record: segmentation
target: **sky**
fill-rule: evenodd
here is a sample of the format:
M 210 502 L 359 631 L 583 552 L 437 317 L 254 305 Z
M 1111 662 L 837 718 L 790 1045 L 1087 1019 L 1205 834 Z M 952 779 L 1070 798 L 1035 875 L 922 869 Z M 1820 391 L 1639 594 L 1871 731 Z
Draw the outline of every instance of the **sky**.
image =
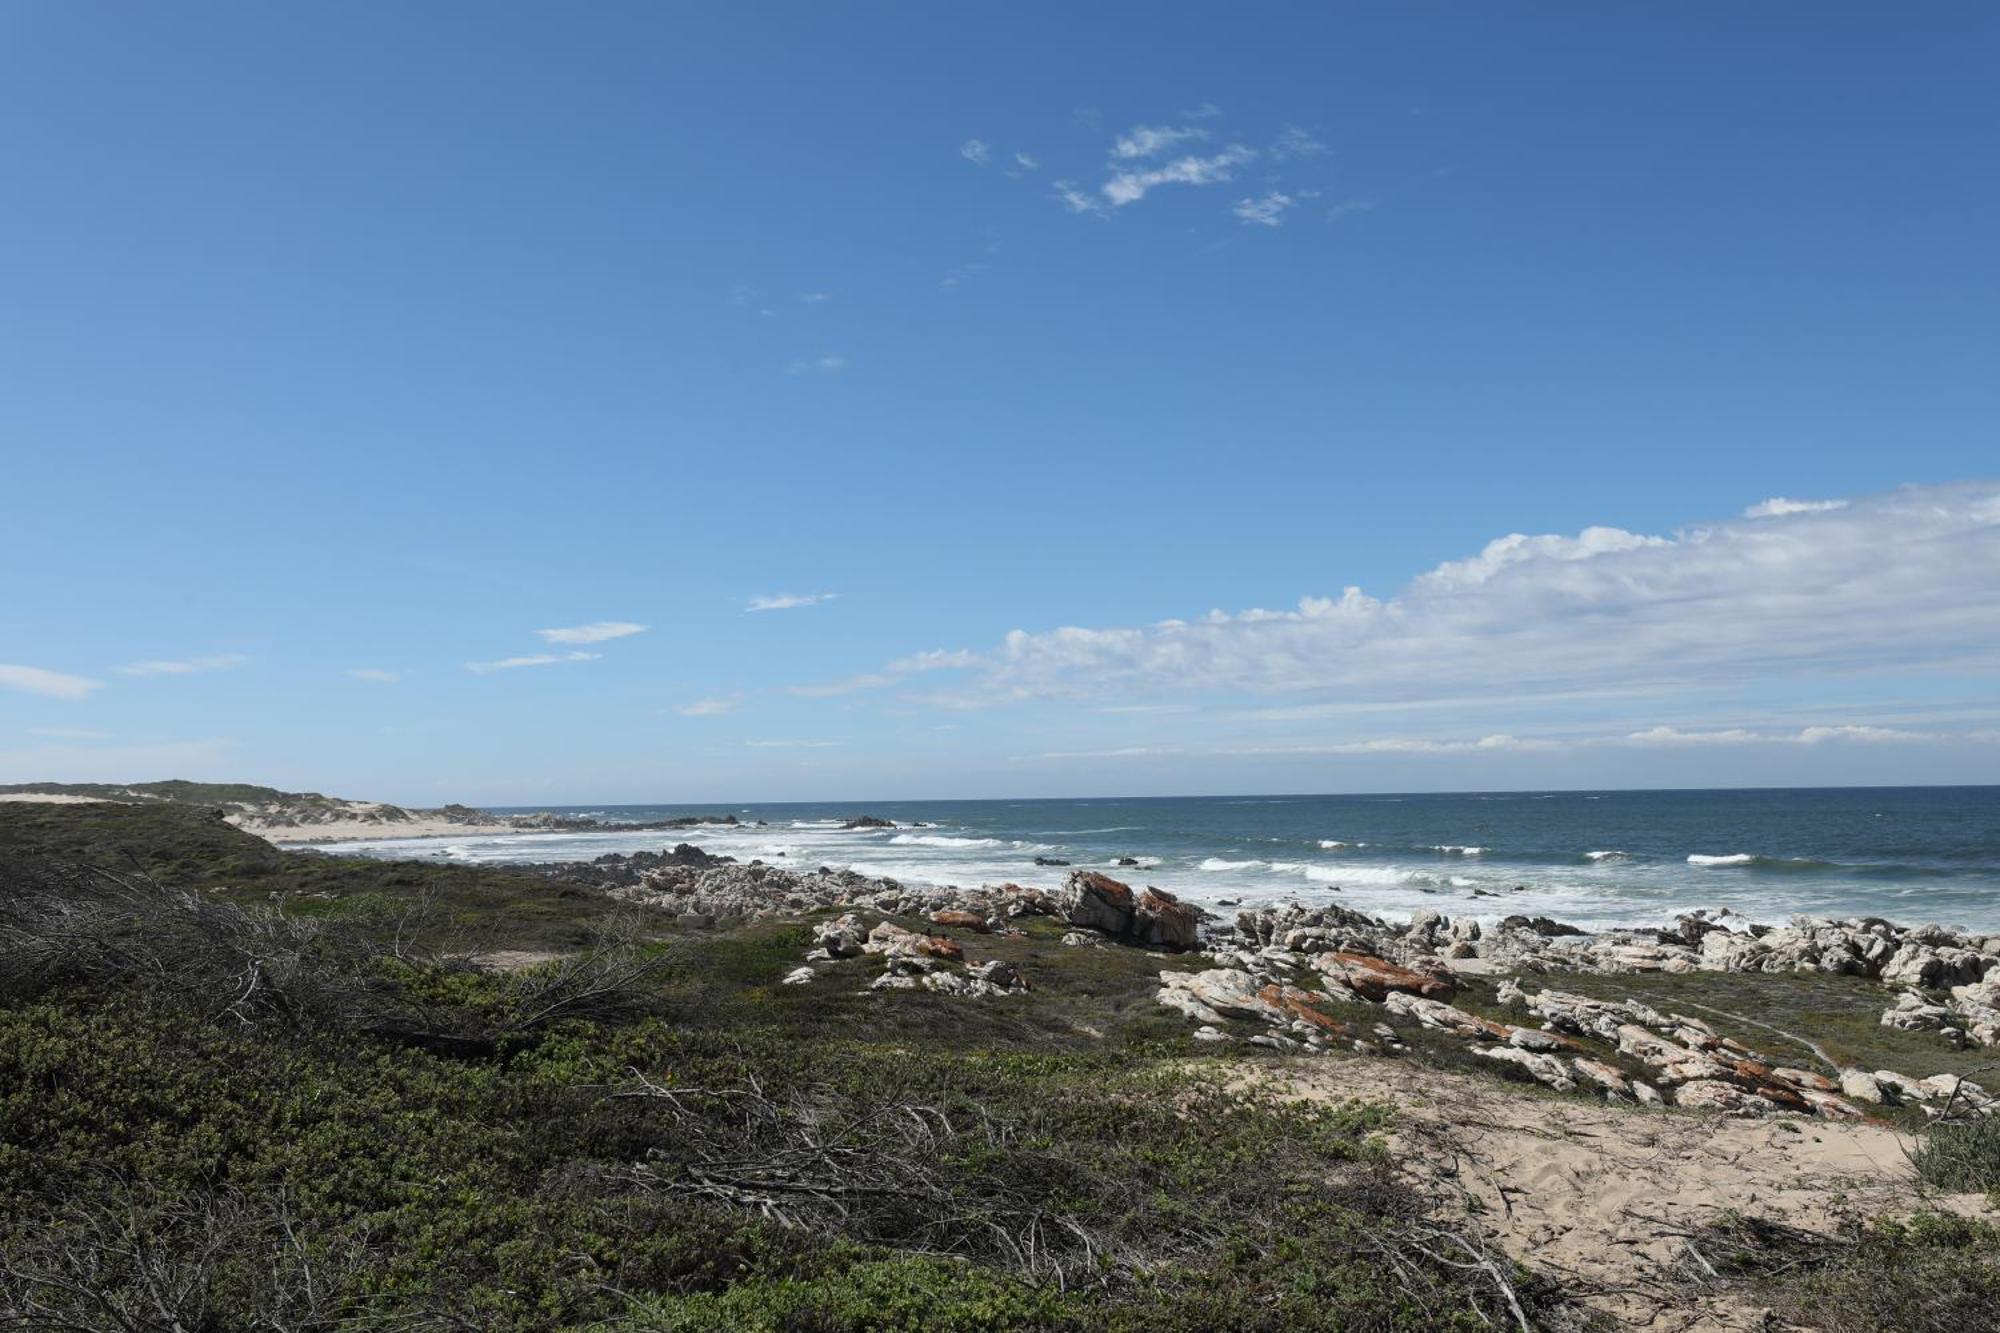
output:
M 2000 9 L 1823 3 L 1324 6 L 236 4 L 0 0 L 0 523 L 10 568 L 0 606 L 0 781 L 212 778 L 421 803 L 501 804 L 2000 781 Z

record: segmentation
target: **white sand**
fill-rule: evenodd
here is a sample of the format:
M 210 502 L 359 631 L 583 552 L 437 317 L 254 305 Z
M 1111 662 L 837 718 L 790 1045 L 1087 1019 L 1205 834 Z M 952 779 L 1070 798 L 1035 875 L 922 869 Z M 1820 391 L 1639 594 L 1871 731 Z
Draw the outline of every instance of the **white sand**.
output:
M 0 793 L 0 802 L 34 803 L 41 804 L 70 804 L 103 803 L 102 798 L 98 798 L 69 794 L 17 793 Z
M 1674 1270 L 1688 1259 L 1688 1235 L 1731 1208 L 1822 1232 L 1835 1229 L 1843 1205 L 1867 1215 L 1906 1213 L 1917 1204 L 1917 1185 L 1905 1153 L 1912 1141 L 1887 1124 L 1778 1118 L 1744 1119 L 1681 1111 L 1645 1111 L 1530 1091 L 1379 1058 L 1312 1059 L 1272 1072 L 1267 1087 L 1309 1100 L 1387 1102 L 1398 1110 L 1390 1137 L 1412 1188 L 1447 1205 L 1446 1213 L 1485 1231 L 1513 1257 L 1593 1293 L 1585 1302 L 1618 1324 L 1672 1333 L 1695 1330 L 1761 1330 L 1767 1326 L 1749 1294 L 1701 1289 Z M 1986 1207 L 1980 1196 L 1929 1196 L 1929 1206 L 1976 1214 Z
M 349 820 L 293 826 L 266 826 L 255 816 L 231 815 L 229 822 L 274 844 L 306 844 L 356 840 L 396 840 L 439 837 L 482 836 L 527 832 L 510 823 L 459 823 L 441 819 L 415 819 L 390 823 Z

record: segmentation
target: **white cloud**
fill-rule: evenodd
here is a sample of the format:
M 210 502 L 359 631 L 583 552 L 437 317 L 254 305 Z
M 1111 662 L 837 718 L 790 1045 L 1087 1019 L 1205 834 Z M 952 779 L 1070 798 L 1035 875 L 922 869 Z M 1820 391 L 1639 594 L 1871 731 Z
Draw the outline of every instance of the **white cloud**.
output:
M 1839 499 L 1829 500 L 1796 500 L 1783 497 L 1774 497 L 1748 507 L 1743 513 L 1746 518 L 1776 517 L 1802 513 L 1830 512 L 1845 508 L 1849 501 Z
M 1205 101 L 1194 108 L 1182 112 L 1182 120 L 1199 120 L 1220 117 L 1224 112 L 1213 102 Z
M 1270 148 L 1272 159 L 1279 161 L 1295 158 L 1307 158 L 1322 155 L 1328 151 L 1326 145 L 1298 126 L 1286 125 Z
M 552 644 L 591 644 L 643 633 L 649 627 L 634 622 L 612 621 L 601 621 L 573 627 L 540 629 L 535 632 L 544 642 Z
M 241 654 L 221 654 L 178 660 L 149 660 L 118 666 L 113 669 L 130 676 L 182 675 L 234 668 L 245 664 L 251 659 Z
M 802 608 L 823 603 L 838 598 L 838 593 L 824 592 L 812 594 L 798 594 L 784 593 L 752 596 L 745 608 L 746 612 L 762 612 Z
M 976 165 L 985 166 L 990 161 L 991 151 L 988 145 L 980 139 L 975 138 L 967 140 L 960 145 L 959 151 L 962 157 Z
M 801 294 L 800 299 L 801 303 L 810 305 L 826 303 L 832 299 L 831 293 L 815 291 Z
M 794 376 L 801 376 L 815 374 L 835 374 L 845 369 L 848 363 L 845 357 L 833 354 L 828 354 L 814 358 L 795 360 L 786 367 L 786 374 Z
M 1843 509 L 1725 521 L 1661 536 L 1594 526 L 1575 536 L 1511 534 L 1466 559 L 1445 562 L 1386 599 L 1350 587 L 1337 597 L 1303 597 L 1294 610 L 1246 610 L 1145 626 L 1016 630 L 974 659 L 969 683 L 945 704 L 972 705 L 1048 697 L 1131 703 L 1170 695 L 1274 696 L 1355 704 L 1508 694 L 1556 699 L 1575 691 L 1661 695 L 1812 678 L 1877 679 L 1953 673 L 1977 676 L 2000 668 L 2000 482 L 1906 488 L 1852 501 Z
M 1024 171 L 1032 171 L 1038 169 L 1041 165 L 1038 159 L 1025 152 L 1015 152 L 1014 161 L 1017 167 Z
M 22 665 L 0 664 L 0 689 L 9 689 L 58 699 L 77 700 L 85 698 L 93 691 L 102 687 L 102 683 L 85 677 Z
M 1159 127 L 1137 126 L 1115 140 L 1111 151 L 1114 158 L 1128 161 L 1150 158 L 1171 150 L 1184 143 L 1203 140 L 1209 137 L 1207 131 L 1193 127 Z
M 400 680 L 402 673 L 378 668 L 350 668 L 344 673 L 349 677 L 360 680 L 378 683 L 394 683 Z
M 1169 184 L 1203 186 L 1230 181 L 1234 169 L 1254 159 L 1257 152 L 1241 145 L 1229 145 L 1217 153 L 1207 156 L 1184 156 L 1156 167 L 1120 171 L 1105 182 L 1100 191 L 1103 198 L 1112 208 L 1122 207 L 1139 201 L 1154 188 Z
M 1298 198 L 1272 189 L 1261 196 L 1244 198 L 1236 203 L 1232 210 L 1235 216 L 1247 225 L 1260 225 L 1270 227 L 1282 226 L 1284 212 L 1296 205 Z
M 676 711 L 684 716 L 695 717 L 719 716 L 732 712 L 740 706 L 742 699 L 740 693 L 706 698 L 679 707 Z
M 575 651 L 564 654 L 542 654 L 518 656 L 491 661 L 465 663 L 466 669 L 478 674 L 487 674 L 495 671 L 601 659 L 602 654 L 583 651 Z
M 1918 732 L 1867 725 L 1810 725 L 1793 732 L 1773 732 L 1736 728 L 1701 731 L 1686 731 L 1667 726 L 1657 726 L 1624 736 L 1625 743 L 1646 746 L 1697 746 L 1763 744 L 1816 745 L 1831 742 L 1880 743 L 1927 743 L 1946 739 L 1937 733 Z

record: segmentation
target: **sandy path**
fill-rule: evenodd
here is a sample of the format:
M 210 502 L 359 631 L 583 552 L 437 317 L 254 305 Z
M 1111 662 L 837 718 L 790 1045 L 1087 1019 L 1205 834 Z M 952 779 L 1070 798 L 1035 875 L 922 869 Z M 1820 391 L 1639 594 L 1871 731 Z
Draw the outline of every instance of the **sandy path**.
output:
M 1682 1276 L 1690 1259 L 1683 1234 L 1733 1208 L 1817 1230 L 1833 1229 L 1841 1202 L 1865 1215 L 1907 1209 L 1916 1202 L 1914 1178 L 1904 1156 L 1905 1136 L 1883 1125 L 1799 1121 L 1795 1131 L 1779 1122 L 1621 1108 L 1579 1099 L 1543 1096 L 1483 1080 L 1417 1068 L 1388 1059 L 1297 1062 L 1277 1078 L 1282 1091 L 1316 1099 L 1391 1101 L 1400 1110 L 1392 1141 L 1418 1189 L 1452 1198 L 1514 1258 L 1557 1277 L 1620 1325 L 1666 1332 L 1764 1329 L 1763 1312 L 1738 1294 L 1700 1291 Z M 1979 1199 L 1933 1201 L 1977 1210 Z

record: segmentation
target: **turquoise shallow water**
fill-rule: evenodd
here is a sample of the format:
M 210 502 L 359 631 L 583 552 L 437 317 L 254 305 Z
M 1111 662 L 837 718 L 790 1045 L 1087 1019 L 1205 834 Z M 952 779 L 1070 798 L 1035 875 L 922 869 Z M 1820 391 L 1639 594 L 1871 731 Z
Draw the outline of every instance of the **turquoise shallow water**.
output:
M 1425 908 L 1491 919 L 1513 912 L 1542 913 L 1587 926 L 1663 923 L 1679 910 L 1727 905 L 1761 920 L 1780 921 L 1793 914 L 1877 915 L 1908 924 L 1931 920 L 2000 932 L 2000 787 L 1230 797 L 672 806 L 556 807 L 560 812 L 633 822 L 681 814 L 730 813 L 765 826 L 340 843 L 365 853 L 494 863 L 584 859 L 689 841 L 715 852 L 798 867 L 840 865 L 914 881 L 965 885 L 1005 881 L 1054 886 L 1065 871 L 1034 864 L 1037 856 L 1104 868 L 1123 855 L 1142 863 L 1115 872 L 1204 902 L 1341 901 L 1372 912 L 1401 916 Z M 848 832 L 838 821 L 863 812 L 925 827 Z

